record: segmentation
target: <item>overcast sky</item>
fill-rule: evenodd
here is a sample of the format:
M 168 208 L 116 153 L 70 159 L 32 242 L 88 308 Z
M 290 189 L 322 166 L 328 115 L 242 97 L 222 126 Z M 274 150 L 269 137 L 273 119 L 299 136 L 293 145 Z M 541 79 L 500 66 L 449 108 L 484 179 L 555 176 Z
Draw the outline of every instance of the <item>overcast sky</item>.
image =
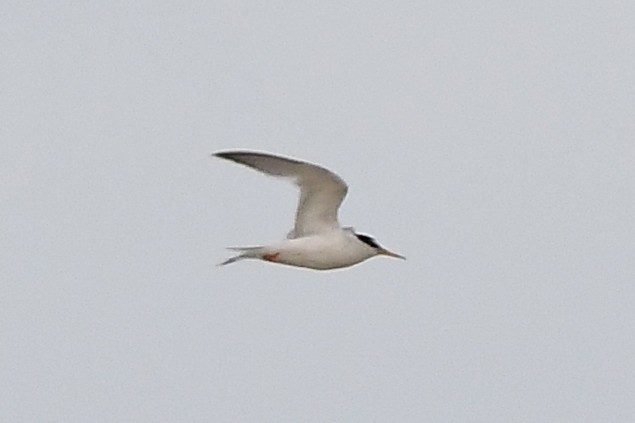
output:
M 224 1 L 142 2 L 3 2 L 0 8 L 0 139 L 0 220 L 0 420 L 4 422 L 532 422 L 635 422 L 635 6 L 632 1 L 490 2 L 465 1 Z M 351 186 L 340 214 L 341 223 L 371 235 L 409 260 L 375 258 L 347 270 L 319 272 L 250 261 L 216 268 L 230 254 L 224 247 L 280 240 L 292 226 L 297 196 L 294 186 L 209 156 L 215 151 L 234 148 L 257 149 L 312 161 L 335 171 Z

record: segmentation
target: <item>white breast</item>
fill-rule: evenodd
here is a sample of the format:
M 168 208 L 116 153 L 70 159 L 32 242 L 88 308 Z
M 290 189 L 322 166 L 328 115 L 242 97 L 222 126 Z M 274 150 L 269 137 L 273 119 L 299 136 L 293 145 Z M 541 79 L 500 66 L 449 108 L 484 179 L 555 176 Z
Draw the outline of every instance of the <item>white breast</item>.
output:
M 325 270 L 350 266 L 361 262 L 375 255 L 372 249 L 358 242 L 346 232 L 339 230 L 324 234 L 282 241 L 281 243 L 271 246 L 272 250 L 280 253 L 274 261 L 294 266 Z

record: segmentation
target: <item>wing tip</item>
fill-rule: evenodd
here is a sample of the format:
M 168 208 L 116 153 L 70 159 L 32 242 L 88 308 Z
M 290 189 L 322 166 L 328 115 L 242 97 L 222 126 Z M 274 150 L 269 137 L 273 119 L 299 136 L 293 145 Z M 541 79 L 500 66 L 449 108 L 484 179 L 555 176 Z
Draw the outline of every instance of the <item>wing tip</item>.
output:
M 292 158 L 284 156 L 278 155 L 263 151 L 246 149 L 237 149 L 235 150 L 224 150 L 215 152 L 210 155 L 213 157 L 218 157 L 227 159 L 231 159 L 235 157 L 246 156 L 254 156 L 266 158 L 278 159 L 290 162 L 304 163 L 297 159 Z
M 222 150 L 224 151 L 219 151 L 212 153 L 211 157 L 216 157 L 237 162 L 243 163 L 244 160 L 239 159 L 244 158 L 250 156 L 268 156 L 269 154 L 264 152 L 249 150 Z
M 211 154 L 212 157 L 217 157 L 226 159 L 230 157 L 232 154 L 237 153 L 234 151 L 219 151 Z

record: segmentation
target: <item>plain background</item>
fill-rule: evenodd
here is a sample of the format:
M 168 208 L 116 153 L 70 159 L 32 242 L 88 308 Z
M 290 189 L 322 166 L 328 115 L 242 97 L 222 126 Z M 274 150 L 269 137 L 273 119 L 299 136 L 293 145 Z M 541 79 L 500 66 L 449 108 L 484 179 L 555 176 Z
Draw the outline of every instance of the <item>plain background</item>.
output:
M 487 2 L 457 1 L 271 1 L 3 2 L 0 11 L 1 214 L 0 261 L 0 420 L 7 422 L 128 422 L 155 421 L 248 422 L 635 422 L 635 25 L 633 1 Z M 379 257 L 344 271 L 316 272 L 256 262 L 215 267 L 229 255 L 224 246 L 269 242 L 283 237 L 292 225 L 296 196 L 295 187 L 210 156 L 212 152 L 235 147 L 262 150 L 314 161 L 339 173 L 352 188 L 340 214 L 342 223 L 375 236 L 381 244 L 409 257 L 406 262 Z

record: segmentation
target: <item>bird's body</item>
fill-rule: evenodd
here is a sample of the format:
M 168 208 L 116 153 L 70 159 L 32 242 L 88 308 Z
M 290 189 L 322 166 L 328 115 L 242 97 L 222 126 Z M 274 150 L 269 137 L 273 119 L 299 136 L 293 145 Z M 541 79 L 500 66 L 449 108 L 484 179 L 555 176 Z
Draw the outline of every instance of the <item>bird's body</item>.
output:
M 235 248 L 243 253 L 240 258 L 254 258 L 293 266 L 324 270 L 346 267 L 356 264 L 376 255 L 375 250 L 369 247 L 360 249 L 359 241 L 354 234 L 348 231 L 333 230 L 326 233 L 285 240 L 262 247 L 251 247 L 247 250 L 239 248 Z
M 257 259 L 299 267 L 324 270 L 346 267 L 356 264 L 376 255 L 385 255 L 400 258 L 405 258 L 381 247 L 372 237 L 355 233 L 353 229 L 340 227 L 337 218 L 337 211 L 347 192 L 347 186 L 339 176 L 319 166 L 291 159 L 258 152 L 239 151 L 215 153 L 215 156 L 233 161 L 253 168 L 269 175 L 293 178 L 300 189 L 300 198 L 294 227 L 285 240 L 265 246 L 230 248 L 241 253 L 225 261 L 222 265 L 245 259 Z

